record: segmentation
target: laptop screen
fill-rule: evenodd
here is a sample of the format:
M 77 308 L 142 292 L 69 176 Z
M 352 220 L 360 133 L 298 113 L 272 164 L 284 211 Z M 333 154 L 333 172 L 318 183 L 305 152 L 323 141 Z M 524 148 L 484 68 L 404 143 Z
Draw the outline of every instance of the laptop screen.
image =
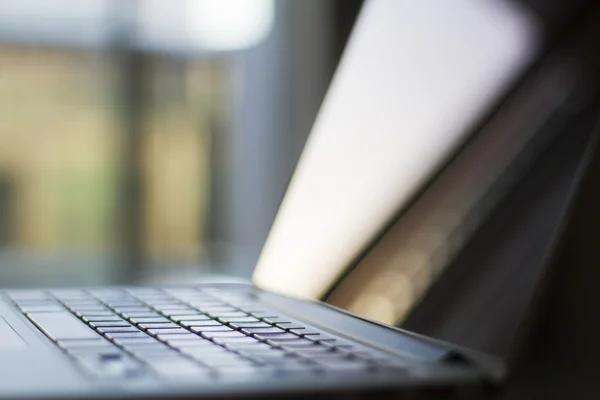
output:
M 395 0 L 372 0 L 365 3 L 336 74 L 321 108 L 260 257 L 253 279 L 258 287 L 297 297 L 321 299 L 342 284 L 350 268 L 394 217 L 419 204 L 416 195 L 440 170 L 464 143 L 475 126 L 497 102 L 535 56 L 539 28 L 534 18 L 517 4 L 509 1 L 460 0 L 451 2 Z M 412 302 L 406 302 L 397 310 L 401 298 L 369 299 L 354 277 L 354 282 L 336 304 L 363 315 L 389 323 L 396 323 Z M 371 270 L 398 293 L 413 291 L 419 275 L 384 275 L 374 266 Z M 430 256 L 421 250 L 397 262 L 419 266 L 417 258 Z M 408 244 L 411 237 L 397 239 Z M 461 218 L 456 214 L 447 214 L 448 218 Z M 378 293 L 376 285 L 367 292 Z M 374 314 L 368 310 L 381 310 Z

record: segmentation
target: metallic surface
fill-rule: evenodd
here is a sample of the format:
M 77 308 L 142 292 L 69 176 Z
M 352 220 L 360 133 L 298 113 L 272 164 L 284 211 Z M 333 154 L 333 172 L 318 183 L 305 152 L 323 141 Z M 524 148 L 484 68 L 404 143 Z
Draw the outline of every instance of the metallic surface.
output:
M 19 349 L 0 349 L 0 377 L 0 398 L 96 398 L 160 397 L 171 398 L 190 396 L 204 398 L 226 396 L 309 395 L 350 392 L 354 395 L 361 392 L 415 392 L 434 390 L 443 390 L 449 393 L 465 390 L 471 392 L 477 390 L 485 373 L 472 365 L 432 359 L 423 355 L 446 351 L 441 345 L 428 343 L 404 333 L 378 325 L 370 324 L 339 312 L 318 303 L 301 301 L 263 293 L 256 294 L 266 306 L 279 308 L 283 312 L 296 310 L 309 317 L 312 324 L 327 327 L 335 333 L 336 327 L 347 337 L 369 344 L 376 340 L 378 347 L 385 343 L 385 350 L 407 356 L 407 352 L 412 352 L 414 361 L 407 370 L 393 373 L 350 375 L 324 375 L 248 376 L 224 377 L 218 380 L 199 377 L 197 382 L 177 382 L 157 379 L 152 376 L 141 376 L 135 379 L 117 380 L 93 380 L 82 374 L 48 338 L 14 309 L 8 302 L 0 301 L 0 316 L 6 320 L 27 343 L 30 347 Z M 245 286 L 245 290 L 253 291 L 252 286 Z

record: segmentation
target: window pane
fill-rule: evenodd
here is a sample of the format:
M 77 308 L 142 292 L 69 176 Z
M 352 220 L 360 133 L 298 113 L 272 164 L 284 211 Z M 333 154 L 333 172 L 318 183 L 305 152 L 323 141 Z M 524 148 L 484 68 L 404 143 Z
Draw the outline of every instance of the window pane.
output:
M 0 47 L 0 173 L 5 199 L 0 220 L 10 222 L 4 229 L 4 243 L 33 250 L 58 252 L 67 250 L 86 251 L 106 251 L 110 249 L 116 196 L 116 148 L 118 144 L 114 116 L 114 93 L 110 86 L 111 67 L 105 58 L 93 53 L 62 51 L 5 46 Z

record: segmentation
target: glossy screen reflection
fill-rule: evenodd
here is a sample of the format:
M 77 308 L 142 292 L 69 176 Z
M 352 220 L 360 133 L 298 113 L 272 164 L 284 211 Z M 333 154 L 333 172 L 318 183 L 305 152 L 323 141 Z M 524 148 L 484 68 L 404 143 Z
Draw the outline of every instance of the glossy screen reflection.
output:
M 490 161 L 489 168 L 464 170 L 465 175 L 450 176 L 437 192 L 417 202 L 404 213 L 401 231 L 387 244 L 398 251 L 367 254 L 368 265 L 344 276 L 349 266 L 362 253 L 382 229 L 411 199 L 448 159 L 467 136 L 474 123 L 492 106 L 533 56 L 536 37 L 534 23 L 516 4 L 502 1 L 463 0 L 454 2 L 375 0 L 366 3 L 297 167 L 258 263 L 253 280 L 259 287 L 299 297 L 321 298 L 329 292 L 332 303 L 364 316 L 390 323 L 398 322 L 436 275 L 431 259 L 443 259 L 451 246 L 448 235 L 492 182 L 507 154 Z

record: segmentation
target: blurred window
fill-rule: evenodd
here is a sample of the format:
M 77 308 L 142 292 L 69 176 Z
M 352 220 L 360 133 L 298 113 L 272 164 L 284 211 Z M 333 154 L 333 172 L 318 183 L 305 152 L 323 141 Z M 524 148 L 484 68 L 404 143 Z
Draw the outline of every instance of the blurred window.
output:
M 117 265 L 118 274 L 146 265 L 183 264 L 200 260 L 209 239 L 211 204 L 215 159 L 220 152 L 213 152 L 215 132 L 232 131 L 229 121 L 236 82 L 232 73 L 236 54 L 260 45 L 273 29 L 276 7 L 273 0 L 148 0 L 144 1 L 104 0 L 0 0 L 0 195 L 0 275 L 6 285 L 14 282 L 3 278 L 16 274 L 21 266 L 51 267 L 59 271 L 73 263 L 78 270 L 99 267 L 108 274 L 115 272 L 107 266 Z

